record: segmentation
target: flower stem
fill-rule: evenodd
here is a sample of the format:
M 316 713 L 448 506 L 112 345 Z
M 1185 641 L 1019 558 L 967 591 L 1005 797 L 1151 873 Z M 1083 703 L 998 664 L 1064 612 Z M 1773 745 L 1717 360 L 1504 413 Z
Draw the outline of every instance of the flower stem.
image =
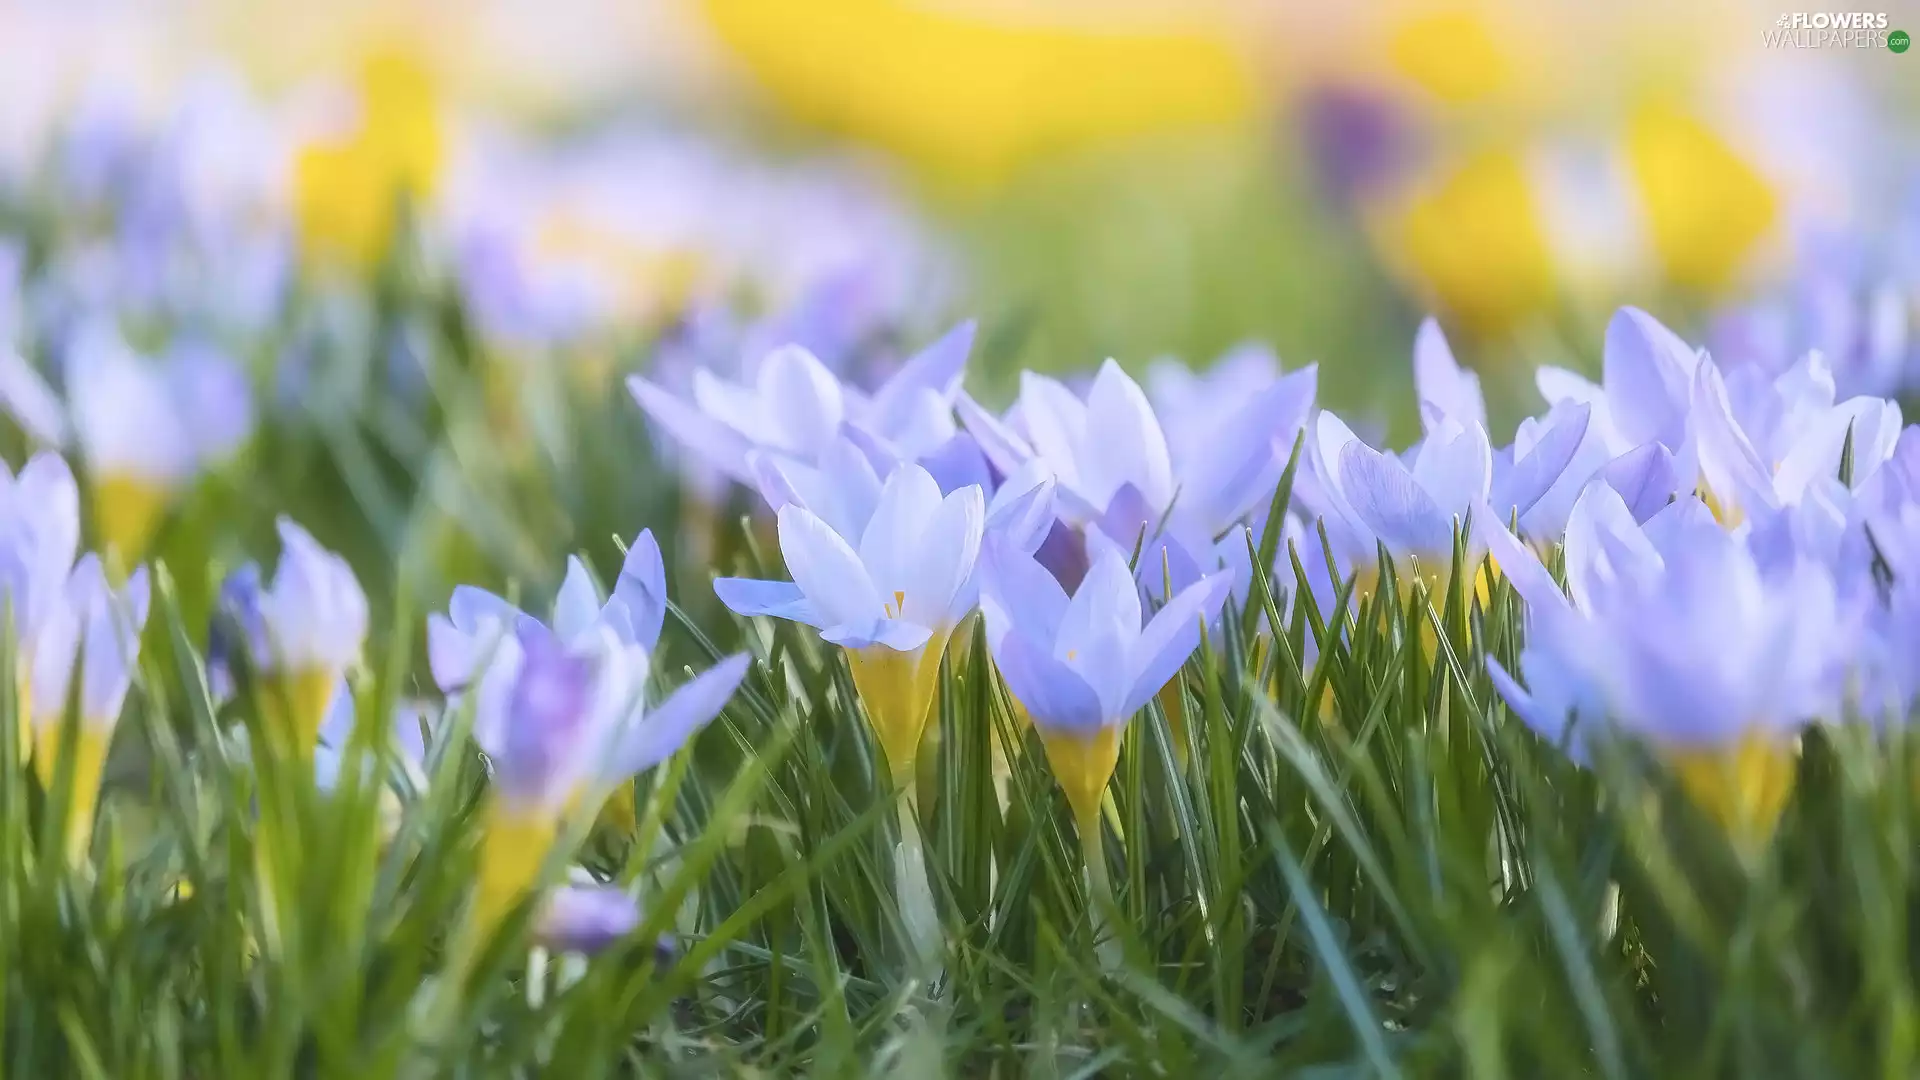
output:
M 931 984 L 937 978 L 940 968 L 941 933 L 938 914 L 927 872 L 924 848 L 917 818 L 915 795 L 910 785 L 901 792 L 896 801 L 900 839 L 895 851 L 896 875 L 903 929 L 903 943 L 916 968 L 916 974 Z
M 1087 910 L 1090 928 L 1097 943 L 1096 948 L 1103 968 L 1111 970 L 1119 966 L 1120 958 L 1115 941 L 1102 936 L 1107 926 L 1107 913 L 1116 903 L 1104 849 L 1100 813 L 1097 803 L 1092 814 L 1076 815 L 1076 825 L 1088 877 Z

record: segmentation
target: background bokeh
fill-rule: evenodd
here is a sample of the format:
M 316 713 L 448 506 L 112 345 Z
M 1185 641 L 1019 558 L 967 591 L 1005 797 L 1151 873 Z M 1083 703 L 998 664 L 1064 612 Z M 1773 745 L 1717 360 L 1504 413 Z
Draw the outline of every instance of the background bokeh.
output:
M 18 161 L 72 110 L 105 101 L 152 117 L 215 71 L 285 105 L 269 136 L 298 140 L 352 108 L 357 72 L 378 51 L 402 57 L 445 117 L 444 160 L 470 163 L 491 130 L 545 138 L 614 120 L 721 133 L 769 155 L 832 148 L 877 169 L 960 255 L 965 283 L 953 304 L 1020 338 L 1000 361 L 1059 367 L 1108 353 L 1131 365 L 1165 352 L 1201 360 L 1246 337 L 1270 340 L 1288 361 L 1323 361 L 1334 401 L 1358 406 L 1373 369 L 1403 351 L 1415 316 L 1436 309 L 1489 365 L 1516 343 L 1589 339 L 1594 319 L 1627 298 L 1682 313 L 1777 276 L 1822 232 L 1890 218 L 1898 209 L 1916 61 L 1877 49 L 1767 47 L 1779 5 L 1733 2 L 1297 4 L 1248 0 L 1089 2 L 1082 0 L 648 0 L 495 3 L 18 3 L 5 8 L 4 151 Z

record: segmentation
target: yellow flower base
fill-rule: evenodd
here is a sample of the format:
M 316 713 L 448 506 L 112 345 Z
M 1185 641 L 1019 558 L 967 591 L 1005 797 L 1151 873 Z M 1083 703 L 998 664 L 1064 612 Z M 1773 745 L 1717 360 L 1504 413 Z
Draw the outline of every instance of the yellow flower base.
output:
M 1117 765 L 1120 744 L 1121 726 L 1105 724 L 1091 737 L 1041 729 L 1041 737 L 1049 765 L 1068 800 L 1077 823 L 1097 822 L 1102 797 Z
M 489 803 L 479 854 L 471 923 L 476 934 L 483 936 L 492 933 L 538 882 L 540 872 L 550 853 L 558 833 L 558 823 L 551 818 L 519 812 L 495 799 Z
M 258 705 L 263 726 L 287 751 L 298 755 L 301 760 L 311 760 L 318 740 L 319 730 L 332 706 L 339 680 L 337 671 L 307 670 L 271 677 L 262 684 Z
M 129 567 L 143 560 L 171 504 L 172 493 L 161 485 L 118 473 L 106 473 L 95 479 L 90 492 L 95 532 L 103 550 L 117 555 Z
M 1770 840 L 1795 786 L 1797 747 L 1793 742 L 1780 740 L 1757 732 L 1746 735 L 1734 746 L 1722 749 L 1669 751 L 1664 756 L 1684 793 L 1725 829 L 1736 850 L 1751 856 L 1763 848 Z
M 895 786 L 904 786 L 912 779 L 921 741 L 932 705 L 941 660 L 951 632 L 938 630 L 920 650 L 903 652 L 879 646 L 846 650 L 852 677 L 876 736 L 883 749 Z
M 82 721 L 75 738 L 66 821 L 66 843 L 68 856 L 73 866 L 85 862 L 90 843 L 93 823 L 111 740 L 111 726 Z M 59 775 L 64 724 L 52 723 L 33 728 L 32 764 L 44 790 L 52 792 Z

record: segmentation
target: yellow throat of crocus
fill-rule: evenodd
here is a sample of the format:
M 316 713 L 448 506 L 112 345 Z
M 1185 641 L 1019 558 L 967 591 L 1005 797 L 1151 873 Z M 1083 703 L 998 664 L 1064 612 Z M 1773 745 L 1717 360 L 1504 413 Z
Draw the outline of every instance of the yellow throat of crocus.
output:
M 1069 803 L 1079 828 L 1092 828 L 1097 821 L 1103 795 L 1117 765 L 1121 730 L 1120 725 L 1103 725 L 1091 735 L 1040 728 L 1040 734 L 1048 763 Z
M 398 202 L 429 198 L 438 180 L 443 158 L 443 139 L 435 93 L 428 72 L 412 57 L 400 50 L 385 50 L 368 58 L 359 77 L 363 114 L 361 127 L 344 138 L 316 143 L 302 149 L 294 167 L 294 203 L 301 236 L 308 250 L 345 260 L 351 265 L 366 266 L 381 258 L 391 246 Z
M 258 702 L 261 720 L 266 730 L 286 752 L 297 754 L 300 760 L 311 760 L 318 742 L 319 731 L 333 704 L 340 677 L 338 672 L 319 669 L 305 669 L 270 676 L 263 681 Z
M 1795 786 L 1798 748 L 1795 741 L 1756 731 L 1747 733 L 1729 748 L 1670 750 L 1663 755 L 1682 789 L 1693 802 L 1725 829 L 1736 851 L 1751 858 L 1768 844 Z
M 919 650 L 901 651 L 879 646 L 845 650 L 853 680 L 875 734 L 882 747 L 895 787 L 902 787 L 912 780 L 919 747 L 932 706 L 941 661 L 952 631 L 942 627 Z
M 491 934 L 522 899 L 538 884 L 540 873 L 557 839 L 560 824 L 555 817 L 502 801 L 496 794 L 488 803 L 480 845 L 471 924 L 477 935 Z
M 97 477 L 91 485 L 91 506 L 96 533 L 103 551 L 117 555 L 124 565 L 130 566 L 144 559 L 172 500 L 172 492 L 164 485 L 121 472 L 108 472 Z
M 107 755 L 110 747 L 112 726 L 83 720 L 75 733 L 66 819 L 65 841 L 70 865 L 80 865 L 86 858 Z M 60 773 L 63 745 L 63 721 L 55 720 L 32 727 L 32 764 L 44 791 L 52 792 Z

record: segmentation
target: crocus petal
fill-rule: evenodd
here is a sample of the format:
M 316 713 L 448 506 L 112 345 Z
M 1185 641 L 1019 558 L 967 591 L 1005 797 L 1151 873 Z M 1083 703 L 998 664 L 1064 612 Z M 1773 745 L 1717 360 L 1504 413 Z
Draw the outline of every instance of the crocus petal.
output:
M 1465 426 L 1444 417 L 1422 442 L 1409 469 L 1415 482 L 1445 511 L 1455 514 L 1489 495 L 1492 475 L 1492 451 L 1485 429 L 1472 423 Z
M 627 383 L 630 393 L 652 421 L 704 463 L 740 483 L 750 484 L 754 481 L 747 463 L 748 441 L 737 432 L 640 376 L 631 376 Z
M 1008 476 L 994 493 L 985 510 L 985 527 L 988 532 L 1005 538 L 1017 548 L 1031 554 L 1043 542 L 1055 519 L 1054 508 L 1055 480 L 1044 462 L 1033 461 Z
M 1414 379 L 1423 414 L 1448 417 L 1463 425 L 1477 424 L 1484 429 L 1486 425 L 1485 407 L 1478 374 L 1463 369 L 1456 361 L 1437 321 L 1430 317 L 1423 321 L 1417 333 L 1414 350 Z
M 520 610 L 490 591 L 473 586 L 462 585 L 455 587 L 449 601 L 448 615 L 453 625 L 466 633 L 476 633 L 491 622 L 511 628 L 523 617 Z
M 941 492 L 946 494 L 969 485 L 979 486 L 984 490 L 992 486 L 990 466 L 976 439 L 968 433 L 957 433 L 930 453 L 921 457 L 919 462 L 934 478 Z
M 1035 725 L 1048 729 L 1084 735 L 1096 733 L 1106 720 L 1100 696 L 1076 671 L 1051 657 L 1046 650 L 1017 629 L 1004 628 L 996 635 L 993 650 L 995 663 L 1014 698 L 1024 706 Z
M 1166 506 L 1173 498 L 1172 466 L 1165 435 L 1143 390 L 1115 361 L 1108 359 L 1099 369 L 1088 395 L 1085 410 L 1085 426 L 1077 446 L 1085 448 L 1076 464 L 1080 472 L 1078 482 L 1088 496 L 1098 501 L 1100 495 L 1128 481 L 1138 487 L 1151 505 Z
M 621 603 L 627 615 L 624 639 L 651 652 L 657 644 L 664 622 L 667 600 L 665 569 L 659 545 L 649 529 L 643 529 L 628 549 L 611 598 Z
M 952 609 L 966 582 L 971 578 L 983 538 L 984 510 L 981 489 L 969 486 L 946 496 L 925 524 L 905 566 L 906 575 L 899 586 L 905 595 L 900 617 L 934 626 L 965 614 Z
M 1619 494 L 1637 522 L 1644 522 L 1667 505 L 1681 485 L 1673 454 L 1659 442 L 1647 442 L 1622 455 L 1602 470 L 1601 478 L 1604 484 Z
M 1611 417 L 1621 434 L 1634 443 L 1657 439 L 1672 447 L 1678 444 L 1686 421 L 1689 386 L 1698 359 L 1685 343 L 1651 316 L 1636 308 L 1624 307 L 1612 317 L 1607 328 L 1603 356 L 1603 380 Z
M 1129 716 L 1137 712 L 1170 681 L 1198 646 L 1203 625 L 1209 621 L 1232 589 L 1232 575 L 1221 573 L 1204 578 L 1181 591 L 1152 618 L 1133 647 L 1129 665 L 1135 675 L 1124 699 L 1122 714 Z
M 0 348 L 0 404 L 30 439 L 43 446 L 60 448 L 67 445 L 70 438 L 65 410 L 56 392 L 23 357 L 8 349 Z
M 1236 410 L 1200 446 L 1193 461 L 1181 471 L 1179 500 L 1207 529 L 1215 529 L 1261 507 L 1276 487 L 1294 438 L 1307 421 L 1317 389 L 1317 364 L 1281 377 Z
M 645 712 L 639 720 L 631 723 L 618 737 L 602 775 L 602 782 L 614 786 L 670 757 L 686 743 L 691 736 L 720 713 L 745 676 L 751 660 L 745 653 L 728 657 L 675 691 L 665 702 Z
M 569 556 L 567 572 L 555 600 L 552 629 L 564 641 L 571 641 L 597 623 L 602 602 L 597 589 L 583 562 L 576 556 Z
M 1356 440 L 1343 446 L 1338 464 L 1340 485 L 1357 519 L 1398 553 L 1432 555 L 1452 549 L 1452 519 L 1416 481 L 1401 463 L 1385 456 Z
M 1743 505 L 1776 506 L 1771 471 L 1761 460 L 1733 417 L 1724 385 L 1714 364 L 1704 363 L 1698 367 L 1693 385 L 1692 413 L 1698 435 L 1700 469 L 1708 485 L 1719 498 Z
M 1061 620 L 1067 609 L 1070 599 L 1052 574 L 1035 559 L 1003 539 L 995 536 L 986 543 L 982 554 L 983 574 L 982 596 L 991 597 L 1008 618 L 1004 626 L 1016 627 L 1033 641 L 1051 642 L 1058 636 Z M 995 629 L 990 619 L 989 630 Z
M 932 637 L 932 630 L 927 626 L 898 619 L 875 618 L 866 621 L 836 624 L 823 630 L 821 637 L 832 644 L 856 650 L 874 647 L 882 647 L 900 652 L 911 652 L 922 648 Z
M 827 625 L 818 611 L 802 592 L 799 586 L 786 582 L 738 578 L 719 578 L 714 581 L 715 593 L 731 611 L 748 616 L 767 616 L 819 627 Z
M 1063 485 L 1076 486 L 1082 483 L 1080 451 L 1088 436 L 1088 409 L 1066 386 L 1054 378 L 1029 371 L 1021 373 L 1019 405 L 1021 416 L 1034 451 L 1051 465 Z
M 615 886 L 588 887 L 569 885 L 555 890 L 546 898 L 533 927 L 534 937 L 546 947 L 557 951 L 592 955 L 614 946 L 634 932 L 641 923 L 641 915 L 637 901 L 625 891 Z
M 1573 404 L 1555 408 L 1550 415 L 1546 430 L 1526 453 L 1519 456 L 1494 487 L 1492 505 L 1496 512 L 1524 516 L 1565 473 L 1586 436 L 1591 414 L 1590 406 Z
M 923 534 L 942 502 L 938 487 L 929 474 L 917 465 L 908 465 L 895 470 L 887 479 L 871 517 L 859 538 L 859 559 L 866 568 L 885 603 L 895 603 L 894 617 L 901 614 L 890 592 L 907 589 Z M 873 617 L 877 612 L 868 611 L 862 617 Z
M 828 623 L 862 623 L 880 616 L 885 610 L 878 590 L 858 556 L 842 537 L 809 511 L 795 505 L 780 509 L 777 521 L 782 553 L 796 584 Z
M 845 406 L 839 382 L 819 359 L 810 352 L 797 346 L 788 346 L 776 350 L 764 359 L 756 381 L 762 401 L 785 436 L 786 444 L 798 453 L 816 455 L 835 439 L 843 422 Z
M 1582 610 L 1591 610 L 1595 593 L 1607 582 L 1629 575 L 1643 579 L 1661 567 L 1661 556 L 1633 517 L 1626 504 L 1610 486 L 1602 484 L 1592 486 L 1576 504 L 1570 517 L 1564 549 L 1568 590 Z
M 981 406 L 963 391 L 956 402 L 956 409 L 967 429 L 993 466 L 1004 475 L 1010 475 L 1036 455 L 1034 448 L 1010 426 Z
M 918 392 L 928 392 L 940 399 L 950 402 L 958 389 L 976 336 L 977 324 L 971 319 L 957 325 L 902 365 L 873 396 L 873 409 L 883 428 L 890 430 L 909 406 L 910 399 Z
M 1478 538 L 1502 573 L 1533 612 L 1566 605 L 1565 595 L 1535 553 L 1508 530 L 1493 512 L 1476 513 L 1474 528 Z

